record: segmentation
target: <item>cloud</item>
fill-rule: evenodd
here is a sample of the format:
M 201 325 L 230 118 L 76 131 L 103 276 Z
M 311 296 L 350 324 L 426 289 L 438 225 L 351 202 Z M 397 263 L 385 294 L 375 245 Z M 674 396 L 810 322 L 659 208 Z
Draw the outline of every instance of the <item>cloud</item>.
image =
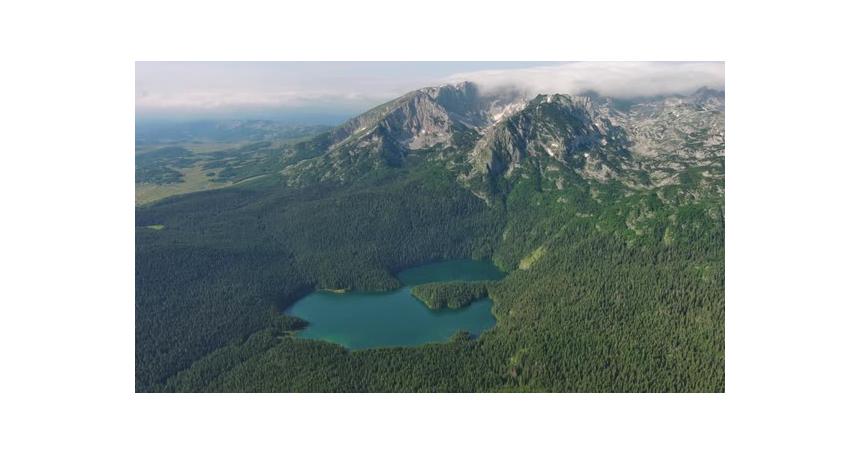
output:
M 714 89 L 725 89 L 724 62 L 575 62 L 562 64 L 510 70 L 488 70 L 454 74 L 448 78 L 448 82 L 471 81 L 477 83 L 482 91 L 490 92 L 513 89 L 517 89 L 532 95 L 543 93 L 556 93 L 579 94 L 589 91 L 594 91 L 602 95 L 617 98 L 631 98 L 675 94 L 688 94 L 704 86 Z
M 393 97 L 400 93 L 391 90 L 377 77 L 350 71 L 355 66 L 347 62 L 338 63 L 308 62 L 136 62 L 135 92 L 136 110 L 143 113 L 166 112 L 208 113 L 253 110 L 277 110 L 332 106 L 339 109 L 360 110 L 386 100 L 380 97 Z
M 302 90 L 280 91 L 248 91 L 236 89 L 234 90 L 192 91 L 173 93 L 160 93 L 156 94 L 145 91 L 139 91 L 136 98 L 136 108 L 141 109 L 198 109 L 205 110 L 231 108 L 256 107 L 295 107 L 329 103 L 335 101 L 341 101 L 345 103 L 355 102 L 359 103 L 366 102 L 366 98 L 361 94 L 330 91 L 306 91 Z
M 720 62 L 584 62 L 555 64 L 535 62 L 137 62 L 136 67 L 136 112 L 146 114 L 177 112 L 191 114 L 232 113 L 314 109 L 340 112 L 359 113 L 417 88 L 449 82 L 468 80 L 478 83 L 482 90 L 489 91 L 517 88 L 531 95 L 542 93 L 580 93 L 591 90 L 609 96 L 620 98 L 691 92 L 703 86 L 722 89 L 724 85 L 724 64 Z

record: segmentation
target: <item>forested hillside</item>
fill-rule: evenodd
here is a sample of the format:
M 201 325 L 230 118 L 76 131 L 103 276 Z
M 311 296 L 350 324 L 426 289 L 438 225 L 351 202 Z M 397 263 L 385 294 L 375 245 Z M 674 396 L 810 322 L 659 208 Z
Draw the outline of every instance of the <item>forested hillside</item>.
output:
M 473 301 L 487 297 L 487 289 L 488 283 L 482 282 L 458 282 L 432 283 L 422 284 L 414 287 L 410 293 L 420 300 L 431 309 L 450 308 L 454 309 L 463 307 L 468 305 Z

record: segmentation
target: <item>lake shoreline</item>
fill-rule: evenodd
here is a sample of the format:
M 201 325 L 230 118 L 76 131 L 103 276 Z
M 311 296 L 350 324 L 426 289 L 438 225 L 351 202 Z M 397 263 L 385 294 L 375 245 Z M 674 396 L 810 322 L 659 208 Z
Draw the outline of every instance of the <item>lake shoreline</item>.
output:
M 446 342 L 458 332 L 467 332 L 476 337 L 496 324 L 492 300 L 486 295 L 458 308 L 445 307 L 433 309 L 412 294 L 412 289 L 417 286 L 430 283 L 442 285 L 447 282 L 492 282 L 504 278 L 505 274 L 488 261 L 478 261 L 467 259 L 458 259 L 449 261 L 433 262 L 403 270 L 396 276 L 403 286 L 393 290 L 373 291 L 354 291 L 342 288 L 318 289 L 300 298 L 282 312 L 309 322 L 308 327 L 294 334 L 298 338 L 322 340 L 334 343 L 351 350 L 394 347 L 412 347 L 435 342 Z

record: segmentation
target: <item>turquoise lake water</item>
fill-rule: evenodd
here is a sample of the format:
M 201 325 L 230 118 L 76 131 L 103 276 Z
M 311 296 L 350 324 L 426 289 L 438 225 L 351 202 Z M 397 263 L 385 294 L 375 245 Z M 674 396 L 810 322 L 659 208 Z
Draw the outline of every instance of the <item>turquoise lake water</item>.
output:
M 445 341 L 458 331 L 467 331 L 475 336 L 495 325 L 495 319 L 491 312 L 492 303 L 489 298 L 479 300 L 462 309 L 449 309 L 431 310 L 410 294 L 412 286 L 429 282 L 499 280 L 505 275 L 489 261 L 455 260 L 428 264 L 405 270 L 398 274 L 398 279 L 404 284 L 403 288 L 388 292 L 350 292 L 341 294 L 325 291 L 317 291 L 299 300 L 286 310 L 287 314 L 299 317 L 309 322 L 309 326 L 296 334 L 301 338 L 316 339 L 337 343 L 351 349 L 393 346 L 413 346 L 433 342 Z

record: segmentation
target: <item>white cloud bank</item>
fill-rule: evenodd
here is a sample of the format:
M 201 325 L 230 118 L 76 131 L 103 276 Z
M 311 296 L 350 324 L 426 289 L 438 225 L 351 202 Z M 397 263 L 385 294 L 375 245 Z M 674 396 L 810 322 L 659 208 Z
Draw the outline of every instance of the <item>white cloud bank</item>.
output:
M 220 91 L 192 90 L 176 93 L 150 92 L 146 90 L 140 90 L 136 95 L 136 108 L 141 109 L 214 109 L 256 107 L 265 108 L 309 106 L 333 102 L 364 104 L 376 98 L 367 98 L 361 93 L 342 92 L 321 90 L 263 91 L 222 90 Z
M 723 90 L 725 83 L 724 62 L 576 62 L 548 66 L 509 70 L 489 70 L 455 74 L 448 78 L 448 82 L 471 81 L 477 83 L 482 91 L 492 92 L 501 90 L 518 89 L 532 95 L 554 93 L 579 94 L 592 90 L 602 95 L 617 98 L 630 98 L 676 94 L 688 94 L 702 87 Z
M 689 93 L 703 86 L 722 90 L 724 86 L 724 64 L 720 62 L 581 62 L 556 64 L 533 62 L 138 62 L 136 66 L 136 111 L 146 113 L 185 112 L 189 113 L 240 112 L 244 110 L 284 110 L 308 108 L 359 113 L 415 89 L 442 83 L 469 80 L 478 83 L 483 91 L 517 88 L 532 96 L 541 93 L 563 93 L 576 94 L 591 90 L 616 98 Z M 474 69 L 463 73 L 465 68 Z

